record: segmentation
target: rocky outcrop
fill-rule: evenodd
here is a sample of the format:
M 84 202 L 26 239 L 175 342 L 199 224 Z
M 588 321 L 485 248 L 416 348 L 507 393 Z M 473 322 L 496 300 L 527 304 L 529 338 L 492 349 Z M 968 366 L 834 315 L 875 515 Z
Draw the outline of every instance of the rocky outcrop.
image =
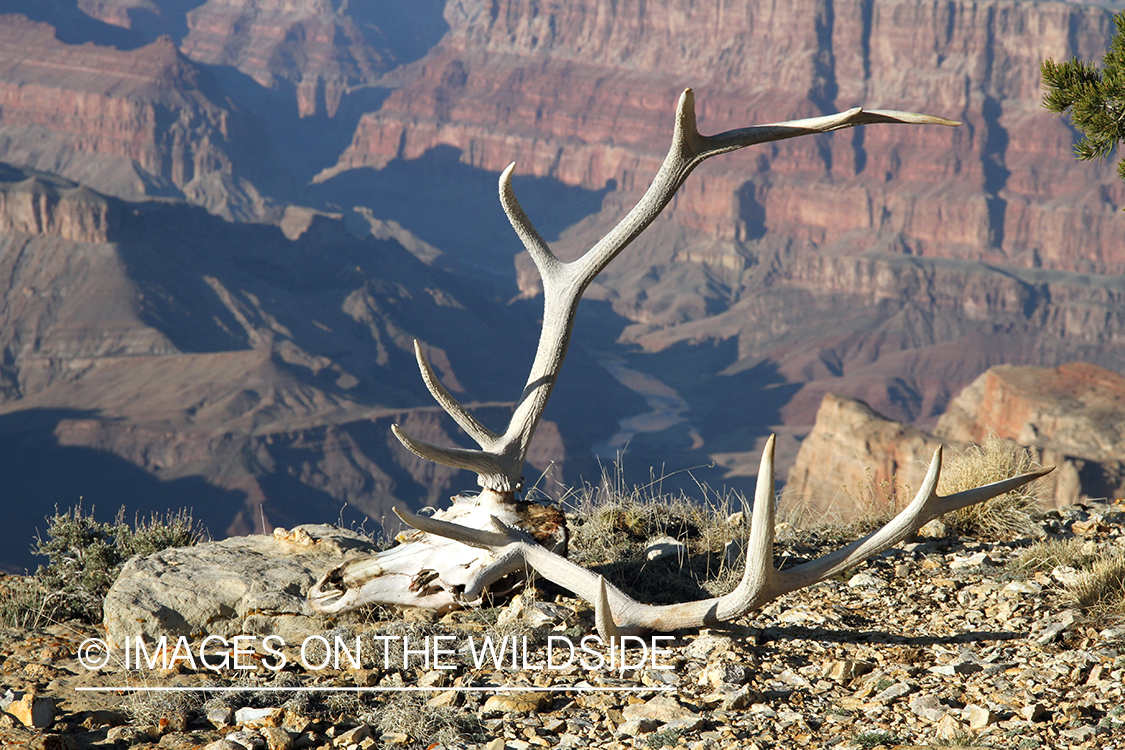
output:
M 366 43 L 362 30 L 349 16 L 336 13 L 330 0 L 315 0 L 303 3 L 279 2 L 247 2 L 243 0 L 210 0 L 187 14 L 189 32 L 182 44 L 183 54 L 202 63 L 235 67 L 267 88 L 275 88 L 281 80 L 294 86 L 300 116 L 324 113 L 335 115 L 346 88 L 353 85 L 371 85 L 389 66 L 388 61 Z
M 787 502 L 811 513 L 833 512 L 846 516 L 883 506 L 895 490 L 900 506 L 912 496 L 899 488 L 918 489 L 934 449 L 942 444 L 954 449 L 970 443 L 981 444 L 992 435 L 1030 449 L 1040 463 L 1057 467 L 1043 482 L 1044 503 L 1050 506 L 1067 506 L 1086 498 L 1113 499 L 1125 493 L 1125 376 L 1088 363 L 1072 363 L 1056 368 L 1004 365 L 991 368 L 955 397 L 931 434 L 881 416 L 863 402 L 829 393 L 821 401 L 814 427 L 802 443 L 784 489 Z
M 783 502 L 817 518 L 824 514 L 846 517 L 868 513 L 880 513 L 905 507 L 921 484 L 933 454 L 942 441 L 925 432 L 883 417 L 861 401 L 828 393 L 824 398 L 817 413 L 814 427 L 802 442 L 785 486 Z
M 290 531 L 278 527 L 273 534 L 239 537 L 131 558 L 104 599 L 104 623 L 111 648 L 126 649 L 138 638 L 149 644 L 166 635 L 172 645 L 179 636 L 196 641 L 212 634 L 227 639 L 239 635 L 272 635 L 299 643 L 305 636 L 324 629 L 325 620 L 309 607 L 304 594 L 324 572 L 356 556 L 377 551 L 368 538 L 339 528 L 322 525 L 302 525 Z
M 1004 365 L 991 368 L 961 392 L 938 422 L 935 433 L 943 439 L 979 442 L 990 433 L 1039 450 L 1044 464 L 1059 464 L 1058 493 L 1061 501 L 1072 500 L 1080 495 L 1113 499 L 1125 495 L 1125 376 L 1088 363 L 1072 363 L 1055 368 Z
M 308 0 L 301 2 L 275 0 L 79 0 L 80 10 L 106 23 L 132 29 L 149 38 L 155 33 L 174 34 L 184 54 L 200 63 L 233 67 L 267 89 L 289 89 L 301 117 L 317 114 L 335 116 L 345 93 L 375 84 L 387 70 L 421 56 L 442 34 L 441 0 L 419 0 L 407 6 L 385 3 L 342 3 L 330 0 Z
M 12 232 L 32 235 L 53 236 L 76 242 L 93 243 L 107 241 L 109 232 L 108 221 L 109 209 L 107 201 L 92 190 L 47 174 L 33 174 L 23 170 L 4 169 L 0 164 L 0 233 Z

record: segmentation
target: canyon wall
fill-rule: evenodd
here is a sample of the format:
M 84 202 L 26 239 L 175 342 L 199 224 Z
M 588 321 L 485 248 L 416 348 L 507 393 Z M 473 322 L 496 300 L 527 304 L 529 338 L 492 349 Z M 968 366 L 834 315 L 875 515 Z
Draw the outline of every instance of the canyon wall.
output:
M 765 434 L 781 433 L 783 478 L 829 392 L 863 400 L 889 419 L 929 431 L 962 387 L 996 364 L 1055 366 L 1078 360 L 1125 372 L 1124 190 L 1109 165 L 1074 161 L 1071 128 L 1039 106 L 1038 62 L 1045 57 L 1098 60 L 1110 36 L 1110 13 L 1094 6 L 1020 0 L 808 0 L 782 5 L 755 0 L 427 0 L 398 4 L 359 0 L 15 0 L 0 21 L 0 163 L 0 295 L 0 433 L 21 465 L 49 465 L 63 455 L 144 486 L 202 493 L 232 531 L 294 520 L 333 520 L 341 502 L 379 519 L 394 497 L 416 506 L 473 483 L 404 452 L 388 434 L 392 420 L 440 443 L 461 441 L 418 380 L 411 342 L 417 337 L 445 384 L 498 424 L 512 406 L 536 346 L 539 284 L 495 199 L 496 172 L 515 160 L 517 193 L 561 258 L 572 258 L 602 236 L 629 210 L 664 158 L 678 94 L 692 86 L 703 133 L 863 106 L 926 112 L 963 121 L 959 127 L 874 126 L 782 142 L 710 160 L 695 171 L 661 217 L 592 284 L 531 465 L 566 464 L 566 483 L 596 478 L 601 449 L 636 424 L 627 461 L 644 481 L 651 465 L 670 471 L 703 466 L 683 482 L 750 488 Z M 645 393 L 610 372 L 637 372 Z M 652 404 L 652 393 L 666 394 L 676 409 Z
M 963 121 L 961 128 L 876 127 L 790 142 L 711 162 L 685 184 L 670 209 L 678 224 L 729 242 L 722 252 L 733 253 L 765 234 L 814 244 L 823 251 L 857 252 L 882 243 L 902 252 L 1080 271 L 1120 272 L 1125 266 L 1118 238 L 1125 223 L 1116 210 L 1125 204 L 1125 192 L 1106 165 L 1078 165 L 1070 156 L 1073 134 L 1065 122 L 1040 108 L 1038 64 L 1044 58 L 1099 58 L 1109 38 L 1109 14 L 1103 9 L 1064 3 L 827 0 L 780 5 L 763 2 L 630 2 L 497 0 L 449 6 L 450 33 L 428 57 L 413 66 L 414 79 L 361 121 L 350 146 L 322 180 L 342 170 L 414 158 L 441 143 L 457 147 L 465 161 L 494 172 L 515 160 L 518 173 L 545 175 L 595 190 L 610 182 L 625 193 L 642 189 L 659 164 L 670 135 L 673 104 L 683 87 L 695 88 L 703 133 L 857 107 L 924 111 Z
M 167 36 L 137 49 L 121 50 L 109 46 L 67 44 L 57 39 L 54 27 L 16 15 L 1 15 L 0 20 L 0 147 L 4 161 L 64 176 L 105 193 L 131 199 L 147 196 L 181 196 L 229 217 L 254 215 L 259 210 L 255 189 L 238 176 L 231 155 L 245 129 L 238 116 L 220 103 L 209 77 L 184 57 Z
M 600 212 L 561 233 L 554 245 L 561 258 L 575 257 L 623 217 L 657 170 L 670 137 L 675 99 L 686 86 L 694 89 L 702 133 L 862 107 L 926 112 L 960 120 L 960 127 L 873 126 L 759 147 L 710 160 L 692 174 L 662 217 L 597 279 L 592 293 L 629 321 L 619 339 L 635 352 L 630 364 L 669 382 L 691 403 L 691 420 L 646 447 L 642 438 L 631 446 L 643 464 L 682 450 L 682 464 L 718 460 L 730 481 L 754 472 L 757 459 L 748 448 L 769 428 L 799 438 L 809 431 L 825 392 L 861 398 L 882 414 L 931 430 L 952 396 L 990 366 L 1011 363 L 1051 366 L 1081 358 L 1112 368 L 1125 367 L 1119 313 L 1125 190 L 1110 164 L 1076 162 L 1071 127 L 1041 107 L 1038 65 L 1043 58 L 1099 60 L 1112 33 L 1109 11 L 1089 5 L 1011 0 L 949 2 L 822 0 L 781 6 L 764 2 L 538 2 L 499 0 L 448 5 L 449 34 L 426 57 L 412 65 L 379 110 L 363 116 L 340 159 L 316 178 L 326 186 L 372 169 L 385 170 L 451 147 L 463 163 L 495 173 L 514 160 L 517 173 L 606 192 Z M 540 293 L 527 259 L 517 258 L 517 277 L 524 298 Z
M 814 427 L 804 440 L 787 480 L 783 504 L 811 515 L 810 520 L 818 520 L 821 516 L 849 518 L 866 514 L 882 514 L 900 509 L 910 502 L 924 479 L 929 463 L 941 441 L 928 433 L 885 418 L 862 401 L 827 393 L 818 410 Z

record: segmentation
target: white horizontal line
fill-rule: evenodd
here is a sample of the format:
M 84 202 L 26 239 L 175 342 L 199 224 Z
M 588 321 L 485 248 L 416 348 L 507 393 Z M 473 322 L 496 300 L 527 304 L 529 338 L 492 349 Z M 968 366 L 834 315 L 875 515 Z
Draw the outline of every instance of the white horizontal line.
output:
M 559 686 L 546 687 L 528 686 L 441 687 L 425 687 L 413 686 L 391 687 L 289 687 L 273 686 L 251 687 L 224 686 L 206 687 L 171 686 L 167 687 L 136 686 L 111 686 L 107 687 L 76 687 L 76 691 L 97 692 L 358 692 L 412 692 L 439 691 L 500 693 L 505 692 L 668 692 L 676 691 L 674 687 L 593 687 Z

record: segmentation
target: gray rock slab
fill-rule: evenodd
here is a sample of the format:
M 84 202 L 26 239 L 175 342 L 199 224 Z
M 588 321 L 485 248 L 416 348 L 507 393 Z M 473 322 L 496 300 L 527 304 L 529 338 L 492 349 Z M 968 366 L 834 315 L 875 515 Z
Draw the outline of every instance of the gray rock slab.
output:
M 373 542 L 361 535 L 329 525 L 300 525 L 291 531 L 276 529 L 273 535 L 255 535 L 166 550 L 129 560 L 106 597 L 103 618 L 112 645 L 120 647 L 130 635 L 155 641 L 166 635 L 171 639 L 183 636 L 193 639 L 214 635 L 229 638 L 238 635 L 278 635 L 290 643 L 323 627 L 323 620 L 306 604 L 306 592 L 325 571 L 351 557 L 376 552 Z

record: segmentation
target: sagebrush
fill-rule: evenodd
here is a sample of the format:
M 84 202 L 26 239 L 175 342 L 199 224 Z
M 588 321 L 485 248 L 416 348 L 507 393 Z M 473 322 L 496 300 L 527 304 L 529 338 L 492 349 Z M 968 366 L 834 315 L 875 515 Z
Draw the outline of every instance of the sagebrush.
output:
M 99 522 L 80 505 L 47 518 L 46 538 L 38 537 L 32 552 L 49 559 L 33 576 L 11 581 L 0 609 L 0 622 L 7 626 L 32 627 L 48 622 L 74 619 L 98 623 L 102 618 L 102 602 L 125 562 L 135 555 L 151 554 L 167 548 L 189 546 L 206 538 L 207 534 L 186 509 L 164 515 L 154 514 L 147 519 L 136 517 L 131 525 L 125 521 L 125 508 L 120 509 L 112 523 Z

